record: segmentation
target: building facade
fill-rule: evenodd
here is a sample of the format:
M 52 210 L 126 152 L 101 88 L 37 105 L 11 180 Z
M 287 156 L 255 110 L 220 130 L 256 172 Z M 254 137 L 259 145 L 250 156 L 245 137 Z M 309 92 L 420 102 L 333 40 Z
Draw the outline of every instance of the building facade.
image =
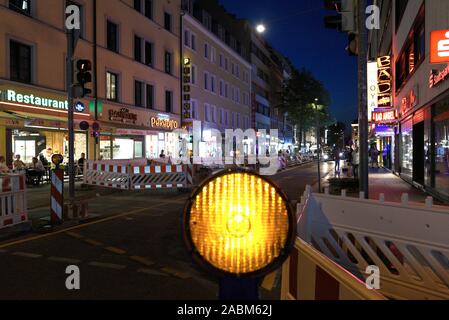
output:
M 449 138 L 448 134 L 449 114 L 449 2 L 442 0 L 425 1 L 421 0 L 412 1 L 394 0 L 394 1 L 377 1 L 382 10 L 382 27 L 371 39 L 371 55 L 378 58 L 388 56 L 391 61 L 391 103 L 395 114 L 375 114 L 376 126 L 392 119 L 397 119 L 388 125 L 389 134 L 394 140 L 394 158 L 391 168 L 404 179 L 443 199 L 449 199 Z M 379 83 L 384 80 L 379 75 Z M 384 94 L 381 88 L 377 93 Z
M 162 149 L 169 155 L 177 142 L 170 132 L 180 126 L 180 73 L 181 67 L 179 47 L 180 35 L 180 1 L 128 0 L 121 1 L 91 0 L 66 1 L 0 0 L 0 7 L 0 64 L 0 154 L 5 155 L 9 164 L 17 153 L 26 161 L 40 154 L 47 157 L 54 153 L 68 154 L 67 131 L 67 86 L 65 64 L 67 48 L 65 30 L 65 4 L 74 4 L 79 7 L 81 16 L 81 35 L 75 51 L 75 59 L 89 59 L 92 63 L 93 82 L 89 85 L 93 94 L 75 101 L 75 158 L 86 152 L 89 159 L 132 159 L 158 157 Z M 82 130 L 79 125 L 84 120 L 91 125 L 96 122 L 100 127 L 99 136 L 95 137 L 90 130 Z
M 229 15 L 223 8 L 213 1 L 198 1 L 194 2 L 183 18 L 183 53 L 184 61 L 190 65 L 186 70 L 188 76 L 185 80 L 191 82 L 184 85 L 184 93 L 190 100 L 191 115 L 190 120 L 201 121 L 201 139 L 195 139 L 193 147 L 194 154 L 203 157 L 217 157 L 223 154 L 222 138 L 225 134 L 225 129 L 240 129 L 244 131 L 250 128 L 250 122 L 251 110 L 250 106 L 251 86 L 251 66 L 247 59 L 248 47 L 234 32 L 241 25 L 246 23 Z M 255 141 L 250 141 L 246 138 L 243 151 L 247 154 L 252 154 Z

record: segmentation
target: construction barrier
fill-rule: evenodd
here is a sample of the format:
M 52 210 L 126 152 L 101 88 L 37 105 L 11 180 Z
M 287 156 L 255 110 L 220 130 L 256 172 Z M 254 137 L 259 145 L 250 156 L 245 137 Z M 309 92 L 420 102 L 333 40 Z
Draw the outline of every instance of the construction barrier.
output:
M 136 166 L 125 164 L 116 164 L 112 165 L 106 164 L 101 161 L 87 161 L 84 173 L 84 184 L 126 190 L 162 189 L 181 188 L 186 188 L 193 185 L 193 173 L 194 175 L 193 165 L 176 165 L 166 164 L 154 165 Z
M 293 251 L 289 258 L 284 264 L 282 270 L 282 276 L 281 299 L 284 300 L 385 300 L 385 297 L 375 290 L 368 289 L 366 285 L 346 270 L 316 250 L 310 245 L 298 238 L 296 241 Z
M 84 170 L 84 184 L 104 187 L 118 189 L 129 190 L 130 174 L 130 165 L 126 164 L 108 164 L 107 162 L 99 161 L 87 161 Z
M 309 185 L 298 205 L 298 235 L 308 243 L 334 261 L 361 279 L 366 277 L 365 269 L 369 266 L 376 266 L 380 272 L 380 289 L 383 295 L 394 299 L 423 300 L 449 299 L 449 208 L 433 205 L 431 197 L 427 198 L 426 204 L 412 203 L 408 201 L 408 195 L 404 194 L 401 203 L 386 202 L 382 193 L 379 200 L 366 200 L 362 193 L 359 198 L 348 198 L 344 189 L 341 196 L 329 196 L 327 188 L 325 194 L 313 194 Z
M 28 221 L 26 192 L 25 175 L 7 175 L 5 176 L 0 176 L 0 229 L 23 223 Z
M 64 195 L 63 197 L 64 189 L 64 170 L 59 168 L 51 170 L 51 204 L 50 208 L 51 212 L 51 224 L 58 224 L 62 223 L 63 219 Z

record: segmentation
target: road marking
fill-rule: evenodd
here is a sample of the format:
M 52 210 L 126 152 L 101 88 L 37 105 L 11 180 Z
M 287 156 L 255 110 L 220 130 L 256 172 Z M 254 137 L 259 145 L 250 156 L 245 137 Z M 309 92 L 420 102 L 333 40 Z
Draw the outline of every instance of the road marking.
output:
M 82 239 L 85 237 L 80 234 L 75 232 L 66 232 L 66 235 L 73 237 L 73 238 Z
M 109 263 L 105 263 L 93 261 L 94 262 L 89 262 L 88 265 L 93 266 L 104 268 L 106 268 L 118 270 L 122 270 L 126 268 L 126 266 L 117 264 Z
M 91 245 L 96 246 L 103 246 L 103 243 L 93 239 L 84 239 L 84 243 L 85 242 Z
M 163 267 L 165 268 L 161 268 L 162 271 L 167 273 L 184 280 L 192 277 L 191 275 L 185 272 L 182 272 L 172 268 L 168 267 Z
M 138 273 L 143 273 L 158 276 L 169 276 L 167 275 L 169 274 L 165 273 L 152 269 L 142 268 L 137 270 Z
M 81 262 L 81 260 L 77 259 L 66 258 L 60 257 L 49 257 L 48 260 L 52 261 L 65 263 L 72 264 L 76 264 Z
M 109 246 L 111 247 L 105 247 L 104 249 L 113 253 L 115 253 L 121 255 L 125 254 L 126 252 L 125 250 L 115 247 Z
M 41 239 L 68 232 L 68 231 L 77 230 L 88 227 L 89 226 L 94 225 L 113 220 L 119 219 L 119 218 L 142 212 L 149 209 L 147 208 L 141 208 L 125 213 L 116 215 L 93 221 L 80 225 L 67 228 L 50 233 L 34 236 L 27 238 L 23 239 L 2 244 L 0 244 L 0 249 L 32 241 Z M 159 205 L 154 205 L 150 208 L 153 208 L 161 206 L 165 206 L 165 204 L 157 204 Z
M 265 289 L 269 291 L 270 291 L 273 289 L 275 281 L 277 275 L 277 271 L 274 271 L 266 276 L 263 281 L 261 286 Z
M 154 262 L 144 257 L 138 256 L 131 256 L 130 259 L 137 262 L 147 266 L 151 266 L 155 264 Z
M 24 252 L 15 252 L 13 253 L 12 254 L 12 255 L 17 256 L 31 258 L 37 259 L 35 258 L 41 258 L 42 256 L 43 255 L 30 253 Z

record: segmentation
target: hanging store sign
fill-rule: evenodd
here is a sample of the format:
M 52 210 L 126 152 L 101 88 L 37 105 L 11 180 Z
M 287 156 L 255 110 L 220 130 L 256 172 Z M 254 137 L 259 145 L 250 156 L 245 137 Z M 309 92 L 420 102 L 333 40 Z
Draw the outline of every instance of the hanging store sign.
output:
M 449 63 L 449 30 L 438 30 L 431 32 L 431 38 L 430 59 L 430 63 L 433 64 Z
M 371 116 L 373 111 L 378 108 L 378 73 L 377 62 L 369 62 L 367 65 L 367 85 L 368 93 L 367 91 L 368 105 L 368 121 L 371 121 Z
M 120 122 L 128 124 L 136 124 L 137 118 L 137 114 L 133 113 L 130 112 L 129 109 L 123 108 L 119 110 L 109 110 L 109 120 L 111 121 Z
M 378 108 L 388 108 L 392 107 L 392 84 L 391 61 L 391 56 L 384 56 L 377 59 L 378 76 L 377 80 L 378 94 Z
M 449 63 L 448 66 L 444 69 L 442 71 L 432 70 L 430 71 L 429 84 L 429 88 L 433 88 L 441 84 L 441 83 L 449 78 Z
M 191 119 L 191 85 L 190 87 L 191 81 L 191 62 L 190 58 L 185 58 L 184 60 L 183 77 L 183 108 L 182 115 L 183 121 L 190 119 Z
M 376 111 L 372 113 L 372 120 L 376 123 L 388 123 L 395 122 L 398 118 L 398 112 L 395 110 L 388 110 L 384 111 Z

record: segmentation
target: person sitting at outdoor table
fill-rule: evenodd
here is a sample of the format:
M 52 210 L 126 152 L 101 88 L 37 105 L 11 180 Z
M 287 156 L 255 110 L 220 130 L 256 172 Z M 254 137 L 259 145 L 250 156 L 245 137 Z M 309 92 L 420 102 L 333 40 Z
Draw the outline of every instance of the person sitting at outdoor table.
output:
M 41 161 L 36 157 L 32 157 L 32 162 L 28 170 L 27 171 L 27 178 L 29 182 L 38 185 L 40 182 L 45 171 L 45 168 Z
M 16 159 L 13 163 L 13 169 L 16 170 L 20 171 L 21 170 L 25 170 L 26 168 L 26 167 L 25 163 L 21 160 L 21 157 L 18 153 L 15 158 Z
M 10 171 L 7 165 L 6 164 L 6 160 L 4 156 L 0 156 L 0 173 L 9 173 Z

